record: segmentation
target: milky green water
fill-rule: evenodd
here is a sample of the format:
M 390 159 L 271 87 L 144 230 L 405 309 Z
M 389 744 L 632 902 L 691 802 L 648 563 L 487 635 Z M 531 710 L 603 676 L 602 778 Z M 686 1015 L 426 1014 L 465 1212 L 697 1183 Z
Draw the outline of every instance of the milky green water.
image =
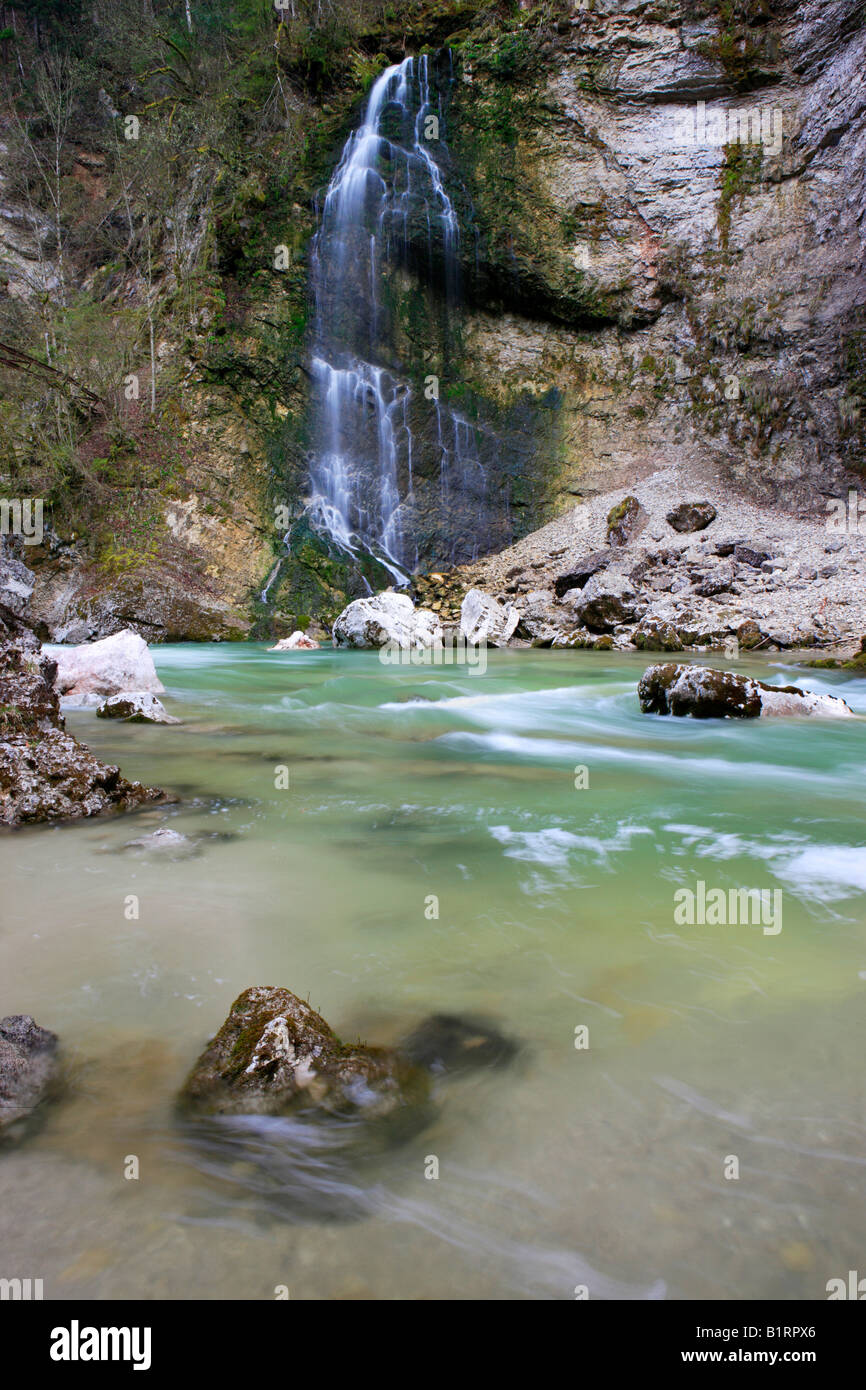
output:
M 68 1090 L 25 1144 L 0 1154 L 0 1276 L 43 1278 L 46 1298 L 272 1298 L 278 1285 L 296 1298 L 569 1298 L 584 1284 L 591 1298 L 814 1298 L 866 1258 L 864 1075 L 866 722 L 693 722 L 641 716 L 634 689 L 646 660 L 598 653 L 495 652 L 483 677 L 461 668 L 388 668 L 372 653 L 268 653 L 262 648 L 209 645 L 153 649 L 177 728 L 121 726 L 73 712 L 68 727 L 128 775 L 178 791 L 180 804 L 101 822 L 19 832 L 1 840 L 0 1013 L 31 1013 L 63 1039 Z M 281 984 L 310 999 L 342 1035 L 389 1043 L 434 1010 L 484 1012 L 524 1045 L 514 1065 L 440 1084 L 434 1124 L 403 1147 L 348 1163 L 302 1126 L 255 1126 L 213 1152 L 176 1126 L 171 1104 L 189 1066 L 244 987 Z M 781 890 L 781 931 L 767 935 L 760 925 L 676 925 L 673 894 L 697 884 Z M 841 694 L 866 716 L 866 680 L 753 662 L 742 670 Z M 127 846 L 165 824 L 193 841 L 192 855 Z M 124 1178 L 135 1155 L 141 1176 Z

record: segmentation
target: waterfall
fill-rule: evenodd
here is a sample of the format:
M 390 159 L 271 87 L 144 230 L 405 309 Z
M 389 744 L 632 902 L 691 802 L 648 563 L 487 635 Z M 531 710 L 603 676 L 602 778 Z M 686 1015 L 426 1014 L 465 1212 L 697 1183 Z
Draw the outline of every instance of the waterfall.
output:
M 313 241 L 311 271 L 313 298 L 310 496 L 307 511 L 313 525 L 350 553 L 370 552 L 403 585 L 419 557 L 412 523 L 416 437 L 411 416 L 424 409 L 429 420 L 428 440 L 438 441 L 442 500 L 467 485 L 484 490 L 473 426 L 433 396 L 422 403 L 396 361 L 392 320 L 390 272 L 426 254 L 425 279 L 434 285 L 447 311 L 459 295 L 459 226 L 436 153 L 445 151 L 443 105 L 426 55 L 387 68 L 373 84 L 360 126 L 350 134 L 321 206 L 318 232 Z

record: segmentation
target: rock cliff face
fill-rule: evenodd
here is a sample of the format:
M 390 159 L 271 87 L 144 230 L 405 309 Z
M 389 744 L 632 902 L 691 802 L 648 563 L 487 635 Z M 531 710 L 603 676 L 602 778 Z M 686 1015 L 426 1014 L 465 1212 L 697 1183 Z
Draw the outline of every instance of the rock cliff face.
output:
M 407 51 L 450 49 L 433 67 L 448 131 L 442 178 L 460 219 L 460 296 L 446 314 L 428 229 L 408 222 L 403 264 L 387 280 L 396 359 L 419 402 L 428 376 L 437 376 L 444 399 L 472 423 L 488 489 L 483 532 L 501 548 L 584 498 L 632 483 L 669 464 L 699 484 L 707 471 L 734 490 L 819 520 L 863 465 L 866 389 L 866 25 L 862 0 L 590 0 L 584 5 L 497 14 L 479 4 L 410 5 L 404 17 L 362 29 L 326 96 L 302 91 L 316 134 L 280 183 L 267 178 L 278 142 L 261 138 L 244 154 L 243 177 L 197 171 L 178 232 L 206 291 L 183 324 L 167 317 L 156 349 L 164 409 L 183 467 L 152 493 L 159 543 L 143 565 L 95 548 L 61 521 L 28 559 L 37 576 L 32 612 L 50 636 L 76 641 L 133 626 L 150 640 L 240 636 L 327 627 L 349 598 L 367 592 L 362 572 L 311 532 L 304 513 L 309 443 L 308 272 L 314 198 L 326 185 L 372 74 Z M 474 517 L 453 515 L 453 553 L 443 553 L 437 485 L 442 445 L 419 414 L 413 482 L 421 567 L 438 568 L 466 558 Z M 9 260 L 14 292 L 20 289 L 24 242 Z M 286 269 L 273 272 L 275 243 L 285 243 Z M 286 80 L 298 93 L 297 61 L 288 55 Z M 168 297 L 178 288 L 172 270 L 161 281 Z
M 483 394 L 512 409 L 519 398 L 556 392 L 551 501 L 627 484 L 664 462 L 705 463 L 763 499 L 819 515 L 863 457 L 866 196 L 866 25 L 857 0 L 707 4 L 597 0 L 540 41 L 467 43 L 451 121 L 478 228 L 465 277 L 476 304 L 465 319 L 465 370 Z

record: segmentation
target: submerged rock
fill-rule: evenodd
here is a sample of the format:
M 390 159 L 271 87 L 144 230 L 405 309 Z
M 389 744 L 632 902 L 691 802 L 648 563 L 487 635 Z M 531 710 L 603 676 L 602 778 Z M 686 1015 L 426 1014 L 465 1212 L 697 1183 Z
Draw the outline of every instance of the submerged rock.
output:
M 99 641 L 68 648 L 59 648 L 51 656 L 57 667 L 55 683 L 58 694 L 67 696 L 94 694 L 105 696 L 131 692 L 162 693 L 164 687 L 158 677 L 146 641 L 136 633 L 127 629 Z
M 140 849 L 171 853 L 173 857 L 189 857 L 198 852 L 198 842 L 168 827 L 161 827 L 148 834 L 127 842 L 123 849 Z
M 169 715 L 160 701 L 153 695 L 147 692 L 135 692 L 110 697 L 99 704 L 96 712 L 98 718 L 119 719 L 127 722 L 168 724 L 180 724 L 179 719 Z
M 437 1074 L 452 1074 L 480 1068 L 504 1066 L 515 1058 L 519 1051 L 519 1045 L 505 1035 L 490 1020 L 469 1015 L 436 1014 L 423 1021 L 400 1045 L 400 1050 L 414 1062 Z
M 666 519 L 669 525 L 678 533 L 689 533 L 704 530 L 716 519 L 717 511 L 713 504 L 703 500 L 703 502 L 682 503 L 668 513 Z
M 58 1039 L 55 1034 L 38 1026 L 31 1016 L 8 1016 L 0 1020 L 0 1137 L 6 1136 L 13 1125 L 28 1118 L 49 1093 L 56 1079 Z
M 349 604 L 338 617 L 333 628 L 333 642 L 336 647 L 350 647 L 363 649 L 376 648 L 389 644 L 405 649 L 425 649 L 442 644 L 442 628 L 438 616 L 428 610 L 415 608 L 410 598 L 406 595 L 385 591 L 373 597 L 356 600 Z
M 293 650 L 319 650 L 319 643 L 300 630 L 296 630 L 290 636 L 280 640 L 267 650 L 273 652 L 279 652 Z
M 480 589 L 472 588 L 465 596 L 461 606 L 460 629 L 467 642 L 474 645 L 504 646 L 514 634 L 521 617 L 520 611 L 514 606 L 505 607 Z
M 229 1017 L 195 1064 L 179 1097 L 182 1111 L 196 1115 L 287 1115 L 303 1108 L 356 1119 L 401 1121 L 420 1111 L 429 1097 L 430 1078 L 422 1068 L 393 1049 L 344 1044 L 311 1006 L 284 988 L 254 987 L 243 992 L 233 1004 Z
M 840 698 L 801 690 L 795 686 L 773 687 L 743 675 L 703 667 L 669 663 L 650 667 L 643 675 L 637 688 L 642 712 L 699 718 L 752 718 L 783 715 L 845 718 L 854 716 L 848 705 Z

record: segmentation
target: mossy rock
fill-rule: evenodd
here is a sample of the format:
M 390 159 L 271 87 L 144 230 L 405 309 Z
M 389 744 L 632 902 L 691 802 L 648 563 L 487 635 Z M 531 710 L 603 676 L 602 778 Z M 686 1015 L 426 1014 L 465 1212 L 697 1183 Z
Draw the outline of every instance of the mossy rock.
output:
M 422 1116 L 430 1091 L 430 1078 L 422 1068 L 392 1049 L 345 1044 L 310 1005 L 285 988 L 251 987 L 234 1001 L 228 1018 L 193 1067 L 178 1100 L 181 1111 L 188 1116 L 287 1115 L 305 1110 L 358 1120 L 397 1122 Z
M 629 495 L 624 498 L 611 509 L 607 518 L 607 538 L 611 546 L 624 546 L 635 536 L 645 523 L 646 513 L 636 497 Z

